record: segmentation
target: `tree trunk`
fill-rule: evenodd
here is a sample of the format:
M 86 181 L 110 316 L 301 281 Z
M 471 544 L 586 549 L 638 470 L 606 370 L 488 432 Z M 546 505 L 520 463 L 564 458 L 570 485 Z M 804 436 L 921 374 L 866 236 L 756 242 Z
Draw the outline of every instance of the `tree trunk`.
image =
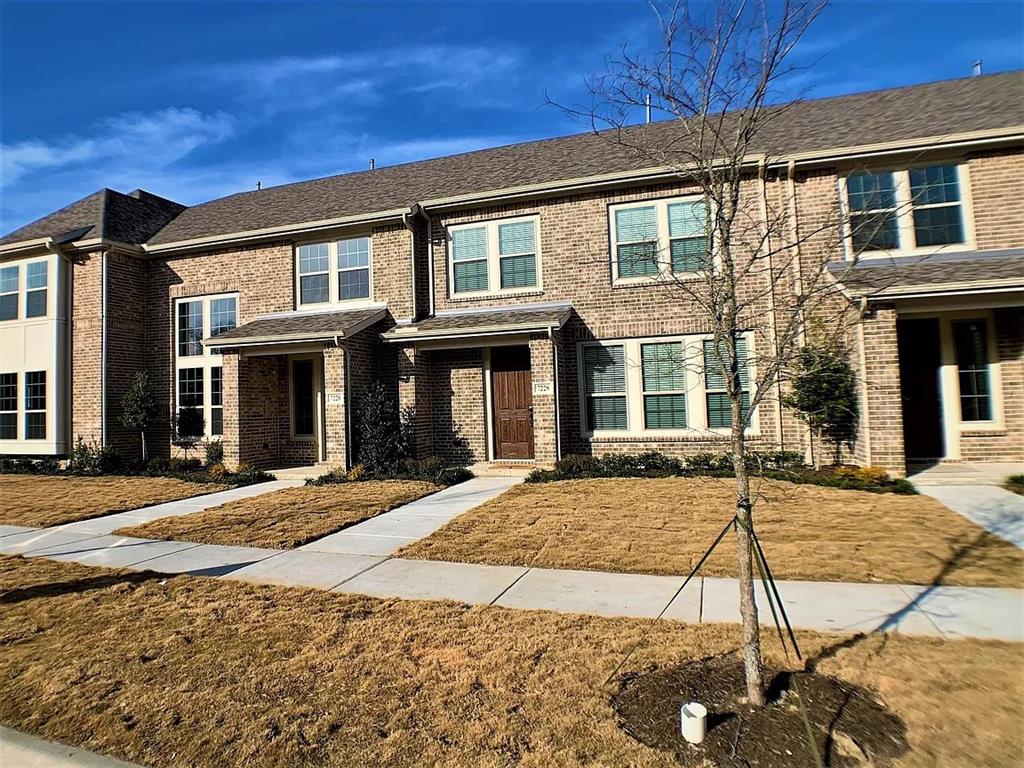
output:
M 753 542 L 749 533 L 753 530 L 752 506 L 750 495 L 750 484 L 746 464 L 745 441 L 743 431 L 742 402 L 737 398 L 733 403 L 732 446 L 737 495 L 736 512 L 738 523 L 736 527 L 741 616 L 742 624 L 742 644 L 748 699 L 752 705 L 762 706 L 765 702 L 761 660 L 760 633 L 754 587 L 753 564 Z
M 144 430 L 140 430 L 141 446 L 141 455 L 143 463 L 145 463 L 147 456 L 147 452 L 145 434 Z

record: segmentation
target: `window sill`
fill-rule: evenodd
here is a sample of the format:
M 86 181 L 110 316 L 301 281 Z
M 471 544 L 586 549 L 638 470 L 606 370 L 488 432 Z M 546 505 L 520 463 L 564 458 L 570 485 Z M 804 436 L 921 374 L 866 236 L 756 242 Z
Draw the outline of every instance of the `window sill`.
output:
M 704 443 L 728 439 L 731 433 L 727 430 L 703 431 L 695 431 L 684 433 L 637 433 L 611 434 L 604 433 L 598 434 L 581 434 L 581 439 L 594 443 L 629 443 L 646 442 L 681 443 Z M 748 431 L 744 434 L 748 438 L 757 439 L 761 437 L 760 432 Z
M 448 301 L 455 302 L 465 302 L 478 301 L 483 299 L 513 298 L 539 296 L 544 294 L 543 288 L 529 288 L 531 289 L 502 291 L 494 292 L 481 292 L 469 294 L 451 294 Z
M 701 273 L 690 272 L 686 273 L 679 273 L 663 274 L 656 276 L 650 276 L 627 278 L 615 278 L 612 282 L 612 289 L 624 289 L 642 287 L 659 286 L 663 285 L 670 286 L 680 283 L 692 283 L 701 279 Z
M 858 261 L 881 261 L 917 257 L 925 257 L 951 253 L 972 252 L 977 250 L 975 243 L 954 243 L 938 246 L 931 246 L 908 249 L 899 249 L 864 251 L 852 257 L 848 255 L 845 259 L 846 263 L 852 264 Z

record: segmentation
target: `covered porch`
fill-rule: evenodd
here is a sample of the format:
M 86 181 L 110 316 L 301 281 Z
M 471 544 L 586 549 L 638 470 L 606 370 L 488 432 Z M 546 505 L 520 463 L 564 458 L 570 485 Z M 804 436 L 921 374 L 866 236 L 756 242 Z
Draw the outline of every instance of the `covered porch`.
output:
M 560 455 L 559 380 L 560 330 L 571 314 L 571 305 L 563 302 L 441 312 L 415 324 L 396 327 L 384 334 L 385 342 L 398 348 L 398 391 L 400 408 L 412 417 L 414 448 L 418 456 L 437 455 L 457 463 L 496 466 L 551 465 Z
M 341 312 L 293 313 L 263 316 L 216 337 L 215 343 L 223 355 L 223 442 L 225 463 L 231 466 L 246 464 L 264 469 L 349 468 L 354 462 L 352 404 L 377 376 L 380 363 L 378 333 L 373 327 L 387 316 L 384 307 Z

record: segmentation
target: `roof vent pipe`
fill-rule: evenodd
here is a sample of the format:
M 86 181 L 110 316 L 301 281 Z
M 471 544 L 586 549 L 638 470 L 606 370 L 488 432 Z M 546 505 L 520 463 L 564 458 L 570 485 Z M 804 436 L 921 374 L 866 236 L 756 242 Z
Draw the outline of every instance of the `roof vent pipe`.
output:
M 262 182 L 258 180 L 256 184 L 256 189 L 257 191 L 261 190 Z
M 976 77 L 982 75 L 982 61 L 980 58 L 974 61 L 973 66 L 972 75 Z
M 373 171 L 375 168 L 375 160 L 374 158 L 370 158 L 369 165 L 369 170 Z
M 645 98 L 646 114 L 646 123 L 649 124 L 652 122 L 651 99 L 651 95 L 648 93 Z

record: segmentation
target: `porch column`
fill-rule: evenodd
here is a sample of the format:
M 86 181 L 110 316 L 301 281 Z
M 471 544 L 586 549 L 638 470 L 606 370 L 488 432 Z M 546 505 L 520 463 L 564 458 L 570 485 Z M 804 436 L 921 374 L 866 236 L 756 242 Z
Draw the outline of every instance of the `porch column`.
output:
M 222 353 L 222 384 L 223 428 L 222 443 L 224 454 L 224 465 L 230 469 L 236 469 L 241 460 L 240 455 L 239 383 L 239 354 L 235 351 L 226 348 Z
M 863 457 L 866 463 L 886 470 L 898 478 L 906 474 L 897 330 L 897 314 L 894 307 L 877 307 L 862 320 L 863 338 L 863 379 L 862 408 L 858 442 L 864 441 Z
M 413 413 L 412 436 L 412 451 L 414 456 L 421 458 L 432 454 L 431 407 L 428 353 L 410 347 L 398 350 L 398 402 L 400 413 L 405 414 L 410 408 Z
M 346 366 L 345 349 L 338 347 L 324 348 L 323 358 L 324 384 L 324 437 L 326 449 L 326 461 L 330 467 L 348 469 L 349 465 L 348 449 L 349 405 L 349 393 L 346 389 Z
M 534 460 L 539 464 L 553 464 L 556 459 L 557 431 L 555 399 L 554 346 L 551 339 L 546 336 L 536 336 L 531 338 L 529 344 L 533 394 Z

